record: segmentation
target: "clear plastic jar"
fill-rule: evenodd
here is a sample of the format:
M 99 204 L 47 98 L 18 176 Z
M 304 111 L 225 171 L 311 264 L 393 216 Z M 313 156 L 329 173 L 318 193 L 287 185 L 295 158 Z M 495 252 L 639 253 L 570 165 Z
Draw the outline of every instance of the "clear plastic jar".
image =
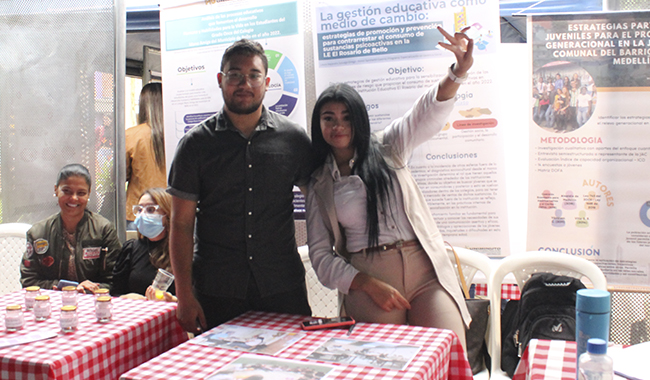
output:
M 78 295 L 77 288 L 74 286 L 66 286 L 62 288 L 62 305 L 64 306 L 71 305 L 73 306 L 77 306 L 77 293 Z
M 95 300 L 99 297 L 105 296 L 109 296 L 109 289 L 101 288 L 94 291 Z
M 7 332 L 14 332 L 19 330 L 23 328 L 25 322 L 22 307 L 21 305 L 6 305 L 5 326 Z
M 40 287 L 38 286 L 30 286 L 25 288 L 25 310 L 32 310 L 34 306 L 35 300 L 35 299 L 39 294 L 40 296 Z
M 95 311 L 96 317 L 98 322 L 105 323 L 110 321 L 112 317 L 112 297 L 107 295 L 101 296 L 96 298 L 95 303 Z
M 51 306 L 50 299 L 49 295 L 40 295 L 35 298 L 35 302 L 33 310 L 34 316 L 36 321 L 43 321 L 49 318 L 51 314 Z
M 60 316 L 60 322 L 61 330 L 65 333 L 70 333 L 76 331 L 78 325 L 77 306 L 71 305 L 62 306 Z

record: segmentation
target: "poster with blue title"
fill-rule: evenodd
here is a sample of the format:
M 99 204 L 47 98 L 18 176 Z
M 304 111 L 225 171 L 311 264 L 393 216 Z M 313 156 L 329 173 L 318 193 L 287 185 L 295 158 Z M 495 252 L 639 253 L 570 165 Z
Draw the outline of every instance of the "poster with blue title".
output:
M 650 285 L 650 195 L 648 183 L 650 143 L 650 75 L 650 12 L 612 14 L 539 16 L 530 19 L 528 29 L 532 55 L 530 117 L 530 170 L 527 249 L 556 251 L 589 259 L 598 265 L 606 276 L 609 284 L 634 285 Z
M 163 90 L 166 158 L 169 166 L 179 139 L 192 127 L 220 110 L 224 102 L 217 81 L 223 51 L 234 42 L 243 38 L 253 39 L 262 44 L 268 59 L 270 83 L 264 99 L 264 104 L 267 108 L 284 115 L 304 126 L 306 122 L 304 67 L 304 52 L 302 18 L 302 2 L 285 0 L 216 2 L 171 0 L 161 4 L 160 20 L 161 30 L 161 55 L 164 83 Z
M 469 78 L 459 89 L 454 109 L 442 131 L 428 141 L 423 142 L 414 152 L 409 163 L 409 168 L 420 186 L 443 237 L 454 245 L 466 247 L 494 256 L 509 255 L 508 229 L 503 149 L 503 129 L 499 123 L 501 109 L 493 95 L 497 84 L 495 69 L 500 40 L 499 3 L 495 0 L 468 1 L 464 0 L 376 1 L 323 0 L 313 2 L 313 37 L 316 89 L 317 95 L 332 83 L 344 82 L 355 88 L 365 101 L 373 131 L 379 131 L 409 110 L 417 98 L 446 75 L 448 67 L 456 60 L 452 53 L 438 46 L 444 38 L 437 28 L 441 27 L 451 34 L 469 26 L 467 33 L 475 41 L 474 64 L 469 73 Z

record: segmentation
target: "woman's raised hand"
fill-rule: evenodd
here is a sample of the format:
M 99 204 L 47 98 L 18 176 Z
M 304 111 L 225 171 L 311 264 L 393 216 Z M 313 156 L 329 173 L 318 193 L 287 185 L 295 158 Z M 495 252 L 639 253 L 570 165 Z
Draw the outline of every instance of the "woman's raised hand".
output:
M 463 77 L 469 70 L 473 64 L 473 49 L 474 43 L 472 39 L 468 37 L 465 33 L 470 27 L 463 28 L 460 32 L 456 32 L 453 36 L 444 30 L 442 27 L 438 26 L 438 30 L 446 39 L 449 43 L 441 42 L 437 43 L 442 47 L 450 51 L 455 55 L 457 61 L 452 72 L 458 77 Z

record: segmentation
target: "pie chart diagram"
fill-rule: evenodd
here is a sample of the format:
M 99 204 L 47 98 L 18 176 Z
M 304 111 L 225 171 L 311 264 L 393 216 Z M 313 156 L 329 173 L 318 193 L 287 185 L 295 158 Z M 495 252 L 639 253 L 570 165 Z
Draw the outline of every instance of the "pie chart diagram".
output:
M 266 54 L 268 59 L 268 66 L 269 70 L 268 75 L 271 78 L 267 92 L 265 96 L 264 104 L 271 110 L 287 117 L 292 113 L 296 106 L 300 90 L 298 73 L 292 61 L 285 55 L 280 52 L 272 50 L 266 50 Z

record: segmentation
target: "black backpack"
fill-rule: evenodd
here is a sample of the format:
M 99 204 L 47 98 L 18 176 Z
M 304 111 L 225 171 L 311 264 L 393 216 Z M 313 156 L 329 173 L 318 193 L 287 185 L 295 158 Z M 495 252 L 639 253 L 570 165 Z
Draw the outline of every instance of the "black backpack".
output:
M 509 301 L 502 315 L 502 348 L 501 365 L 503 370 L 512 378 L 520 358 L 530 339 L 541 339 L 575 341 L 576 322 L 575 317 L 576 292 L 586 286 L 577 278 L 546 273 L 535 273 L 525 284 L 521 292 L 521 297 L 519 301 Z

